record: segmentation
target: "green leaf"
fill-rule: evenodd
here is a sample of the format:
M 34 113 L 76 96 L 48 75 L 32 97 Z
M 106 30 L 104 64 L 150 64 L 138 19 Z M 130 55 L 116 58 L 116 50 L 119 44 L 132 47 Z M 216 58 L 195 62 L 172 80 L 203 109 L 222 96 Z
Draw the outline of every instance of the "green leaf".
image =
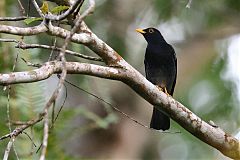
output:
M 40 21 L 44 19 L 40 17 L 35 17 L 37 18 L 28 18 L 24 20 L 25 24 L 29 25 L 31 23 L 36 21 Z
M 49 9 L 48 4 L 46 1 L 44 1 L 40 9 L 43 13 L 43 14 L 47 14 Z
M 54 7 L 51 11 L 51 13 L 57 14 L 61 12 L 62 11 L 69 9 L 69 6 L 56 6 L 58 7 Z

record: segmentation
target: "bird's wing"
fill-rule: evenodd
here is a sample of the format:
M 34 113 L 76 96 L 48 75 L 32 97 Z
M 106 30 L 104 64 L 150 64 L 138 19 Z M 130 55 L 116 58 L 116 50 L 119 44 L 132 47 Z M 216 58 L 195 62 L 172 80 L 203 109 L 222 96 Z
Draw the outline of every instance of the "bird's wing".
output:
M 176 82 L 177 74 L 177 59 L 176 54 L 173 48 L 172 47 L 172 51 L 174 58 L 174 62 L 176 71 L 174 72 L 176 72 L 173 83 L 170 93 L 170 95 L 173 95 L 174 90 Z
M 148 72 L 150 69 L 148 62 L 145 60 L 144 59 L 145 69 L 146 79 L 149 79 L 147 80 L 152 81 L 150 73 Z

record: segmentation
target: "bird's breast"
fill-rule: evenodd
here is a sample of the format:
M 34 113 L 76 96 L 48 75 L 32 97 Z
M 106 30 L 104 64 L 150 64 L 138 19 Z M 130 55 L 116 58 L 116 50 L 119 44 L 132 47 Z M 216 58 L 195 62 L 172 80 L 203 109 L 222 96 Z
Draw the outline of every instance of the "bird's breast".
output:
M 175 57 L 174 50 L 172 50 L 172 48 L 160 46 L 148 46 L 146 50 L 145 59 L 144 61 L 145 65 L 145 69 L 147 78 L 149 80 L 153 83 L 162 87 L 165 86 L 170 89 L 171 88 L 175 78 L 176 74 Z

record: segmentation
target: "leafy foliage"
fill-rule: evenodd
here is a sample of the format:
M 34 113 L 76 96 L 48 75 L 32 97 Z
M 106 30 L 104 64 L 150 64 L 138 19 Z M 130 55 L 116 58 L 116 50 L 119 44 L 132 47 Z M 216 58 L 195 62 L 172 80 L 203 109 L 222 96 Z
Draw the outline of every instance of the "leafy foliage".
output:
M 35 17 L 37 18 L 28 18 L 24 20 L 25 24 L 28 25 L 34 22 L 38 21 L 42 21 L 44 19 L 40 17 Z
M 66 10 L 69 9 L 69 6 L 56 6 L 58 7 L 54 7 L 51 11 L 51 13 L 58 14 L 61 12 Z

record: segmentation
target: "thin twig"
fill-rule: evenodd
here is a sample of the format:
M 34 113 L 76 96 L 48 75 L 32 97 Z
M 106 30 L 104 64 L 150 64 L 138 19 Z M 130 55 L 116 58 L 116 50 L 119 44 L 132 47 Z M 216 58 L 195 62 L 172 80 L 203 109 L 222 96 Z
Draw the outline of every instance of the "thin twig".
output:
M 21 16 L 19 17 L 0 17 L 0 21 L 21 21 L 27 19 L 37 19 L 35 20 L 38 21 L 42 21 L 42 19 L 38 19 L 36 18 L 41 18 L 39 17 L 33 17 Z M 67 21 L 63 21 L 59 22 L 60 24 L 65 25 L 69 25 Z M 52 20 L 55 21 L 57 20 Z
M 64 44 L 62 48 L 62 51 L 60 51 L 59 58 L 61 60 L 62 64 L 62 70 L 61 77 L 59 80 L 58 85 L 51 97 L 47 103 L 44 110 L 44 130 L 43 141 L 42 150 L 40 158 L 40 160 L 44 160 L 46 155 L 47 146 L 48 138 L 48 133 L 49 129 L 48 122 L 48 110 L 54 101 L 55 101 L 59 94 L 60 90 L 61 89 L 63 84 L 66 77 L 67 71 L 66 66 L 65 51 L 71 39 L 71 38 L 75 32 L 76 32 L 78 27 L 79 27 L 80 23 L 77 23 L 73 28 L 71 31 L 71 34 L 68 35 L 65 40 Z M 71 5 L 70 9 L 72 7 Z M 78 2 L 77 0 L 76 2 Z M 50 21 L 49 23 L 51 23 Z
M 40 160 L 44 160 L 46 155 L 47 146 L 48 136 L 48 129 L 49 131 L 48 124 L 48 111 L 51 106 L 58 96 L 63 84 L 64 80 L 66 76 L 66 69 L 65 58 L 61 58 L 62 62 L 61 64 L 62 72 L 61 76 L 63 76 L 64 77 L 59 80 L 57 88 L 56 88 L 51 97 L 47 103 L 44 108 L 44 110 L 41 115 L 43 115 L 44 119 L 44 129 L 42 150 L 40 158 Z
M 52 47 L 54 48 L 51 48 L 51 52 L 49 56 L 48 61 L 54 60 L 51 58 L 53 57 L 54 49 L 55 47 L 56 49 L 57 39 L 55 35 L 53 45 Z
M 94 12 L 95 8 L 95 0 L 89 0 L 89 7 L 85 10 L 87 11 L 85 11 L 80 15 L 79 20 L 77 23 L 81 23 L 81 22 L 85 17 Z
M 42 150 L 40 158 L 40 160 L 45 160 L 45 158 L 47 150 L 48 141 L 49 131 L 49 127 L 48 112 L 48 108 L 45 108 L 44 114 L 45 112 L 44 119 L 44 133 L 42 145 Z
M 62 71 L 61 76 L 59 80 L 58 85 L 47 104 L 46 105 L 44 111 L 44 132 L 42 150 L 40 160 L 44 160 L 45 159 L 47 147 L 48 135 L 49 128 L 48 123 L 48 110 L 52 104 L 56 99 L 64 83 L 64 81 L 66 77 L 67 72 L 65 55 L 65 51 L 72 37 L 77 31 L 78 30 L 82 20 L 85 17 L 92 11 L 93 11 L 95 4 L 94 0 L 90 0 L 90 7 L 86 10 L 82 16 L 80 16 L 70 33 L 70 35 L 69 33 L 65 39 L 65 40 L 64 44 L 62 48 L 62 51 L 60 51 L 59 58 L 61 60 L 62 64 Z M 78 2 L 77 0 L 76 2 Z M 50 21 L 49 23 L 51 23 Z
M 120 110 L 118 106 L 115 106 L 109 102 L 108 102 L 102 98 L 82 88 L 81 88 L 74 84 L 66 80 L 65 81 L 65 82 L 82 91 L 94 97 L 100 101 L 106 104 L 119 113 L 128 119 L 129 119 L 139 125 L 147 129 L 149 129 L 155 132 L 166 133 L 176 134 L 177 133 L 182 133 L 179 131 L 168 131 L 156 130 L 140 122 L 127 114 Z
M 70 8 L 62 14 L 58 15 L 54 15 L 50 14 L 45 15 L 45 18 L 50 20 L 59 21 L 63 20 L 64 19 L 68 16 L 73 13 L 78 6 L 80 3 L 81 5 L 81 1 L 83 0 L 76 0 L 72 6 L 70 6 Z
M 11 124 L 14 125 L 28 125 L 28 122 L 18 121 L 11 121 Z
M 1 38 L 0 37 L 0 41 L 3 42 L 10 42 L 19 43 L 20 41 L 13 39 L 7 39 L 3 38 L 5 39 Z
M 7 114 L 8 124 L 8 128 L 10 133 L 12 132 L 11 125 L 10 110 L 10 99 L 11 85 L 8 86 L 7 101 Z M 9 152 L 6 151 L 10 151 L 10 150 L 13 145 L 13 149 L 15 154 L 18 160 L 18 155 L 15 149 L 14 142 L 15 137 L 12 142 L 11 139 L 8 144 L 8 146 L 5 152 L 6 154 L 5 153 L 4 157 L 8 158 L 8 156 Z M 19 52 L 18 50 L 12 69 L 12 72 L 16 71 L 15 70 L 16 64 L 18 60 Z M 9 147 L 11 148 L 8 148 Z
M 42 113 L 41 115 L 40 113 L 39 117 L 36 118 L 31 120 L 20 126 L 15 128 L 11 133 L 5 135 L 0 138 L 0 141 L 7 138 L 16 137 L 20 134 L 26 129 L 32 126 L 41 121 L 42 121 L 43 117 Z
M 49 56 L 48 61 L 51 61 L 53 57 L 54 49 L 54 48 L 58 47 L 56 46 L 57 44 L 57 36 L 54 36 L 53 49 L 52 47 L 51 52 Z M 59 26 L 60 22 L 58 21 L 57 20 L 57 25 L 59 28 L 60 24 Z
M 18 0 L 19 5 L 20 7 L 20 11 L 22 12 L 22 16 L 23 15 L 26 13 L 24 8 L 20 0 Z
M 28 0 L 27 9 L 27 17 L 29 17 L 30 10 L 31 2 L 32 1 Z
M 191 6 L 192 0 L 189 0 L 187 6 L 186 4 L 186 8 L 188 8 L 188 10 Z
M 52 122 L 50 127 L 49 128 L 49 129 L 53 129 L 54 127 L 54 125 L 58 118 L 61 112 L 61 111 L 63 108 L 67 98 L 67 89 L 64 83 L 65 91 L 66 89 L 66 94 L 62 105 L 60 107 L 59 111 L 57 113 L 56 118 L 54 114 L 55 114 L 55 109 L 54 111 L 55 107 L 55 103 L 53 104 L 52 117 Z M 42 146 L 44 144 L 42 143 L 41 143 L 36 152 L 37 154 L 38 152 Z M 59 79 L 59 76 L 58 77 Z
M 32 2 L 39 15 L 43 18 L 44 18 L 44 14 L 43 13 L 39 7 L 36 1 L 34 0 L 32 0 Z
M 82 0 L 78 7 L 77 8 L 74 12 L 73 14 L 73 18 L 76 19 L 76 17 L 80 11 L 81 8 L 84 2 L 84 0 Z
M 52 125 L 51 129 L 54 125 L 54 124 L 58 118 L 65 104 L 68 94 L 66 85 L 64 83 L 65 90 L 65 94 L 66 92 L 64 99 L 64 100 L 61 106 L 60 107 L 59 111 L 57 113 L 56 118 L 55 116 L 52 124 Z M 66 81 L 66 80 L 65 79 L 65 81 Z
M 40 48 L 52 50 L 57 51 L 62 51 L 62 48 L 57 48 L 59 47 L 45 45 L 37 44 L 29 44 L 22 42 L 19 41 L 14 39 L 4 39 L 0 38 L 0 42 L 12 42 L 17 43 L 16 48 L 25 49 L 29 49 Z M 82 58 L 89 60 L 97 61 L 102 62 L 103 62 L 102 58 L 98 57 L 94 57 L 85 55 L 80 53 L 69 50 L 65 50 L 65 54 L 66 53 L 70 55 Z
M 21 58 L 28 66 L 37 67 L 38 68 L 42 66 L 42 64 L 38 64 L 29 62 L 23 58 Z
M 12 137 L 9 141 L 6 149 L 5 150 L 3 160 L 8 160 L 9 154 L 13 144 L 15 140 L 15 137 Z
M 29 17 L 25 16 L 22 16 L 18 17 L 0 17 L 0 21 L 19 21 L 24 20 L 28 18 L 37 18 L 35 17 Z
M 18 43 L 18 45 L 16 47 L 23 49 L 29 49 L 38 48 L 49 49 L 57 51 L 61 51 L 60 52 L 64 50 L 61 48 L 57 48 L 59 47 L 45 45 L 37 44 L 28 44 L 21 42 L 23 43 Z M 80 53 L 69 50 L 65 50 L 65 54 L 66 53 L 70 55 L 77 56 L 75 57 L 80 57 L 86 59 L 95 61 L 99 61 L 102 62 L 103 60 L 101 58 L 97 57 L 88 56 Z
M 23 131 L 22 133 L 24 133 L 31 141 L 34 146 L 35 148 L 36 146 L 36 145 L 33 141 L 33 140 L 28 133 Z

